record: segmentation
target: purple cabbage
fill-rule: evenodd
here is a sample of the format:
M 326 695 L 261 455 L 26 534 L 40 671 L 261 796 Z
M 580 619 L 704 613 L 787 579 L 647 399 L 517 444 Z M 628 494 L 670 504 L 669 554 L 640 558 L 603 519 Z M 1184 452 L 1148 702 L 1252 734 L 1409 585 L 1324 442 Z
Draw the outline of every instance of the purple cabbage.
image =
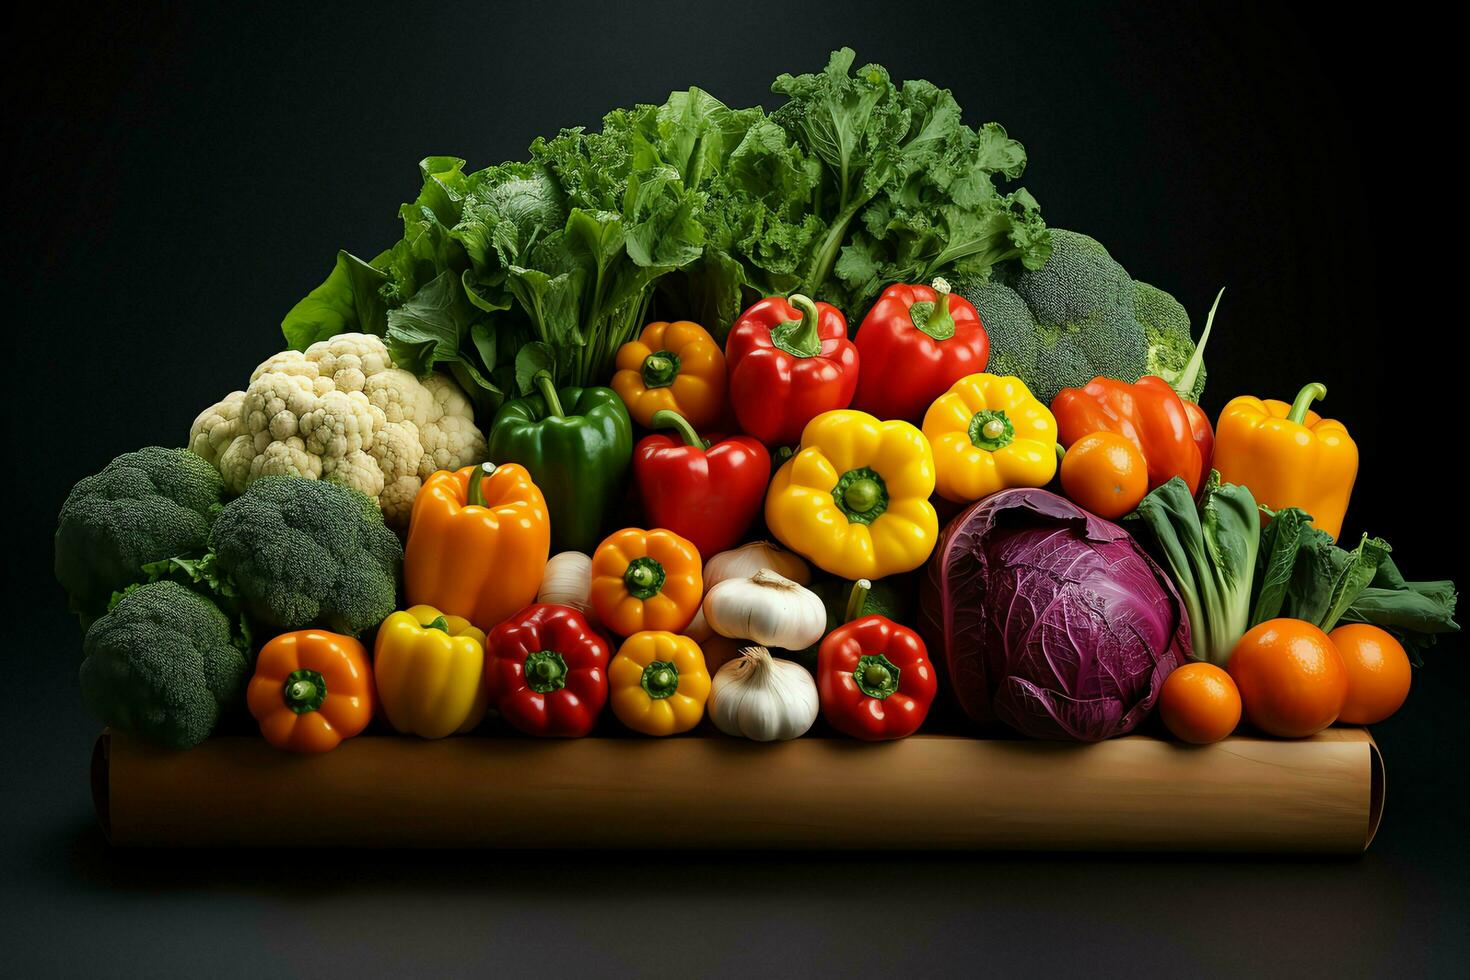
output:
M 930 560 L 923 590 L 923 633 L 932 652 L 946 664 L 952 689 L 964 711 L 980 724 L 1003 723 L 1021 734 L 1044 739 L 1095 741 L 1130 732 L 1149 713 L 1168 674 L 1191 656 L 1189 625 L 1182 601 L 1169 579 L 1125 530 L 1043 489 L 1011 489 L 970 506 L 947 525 Z

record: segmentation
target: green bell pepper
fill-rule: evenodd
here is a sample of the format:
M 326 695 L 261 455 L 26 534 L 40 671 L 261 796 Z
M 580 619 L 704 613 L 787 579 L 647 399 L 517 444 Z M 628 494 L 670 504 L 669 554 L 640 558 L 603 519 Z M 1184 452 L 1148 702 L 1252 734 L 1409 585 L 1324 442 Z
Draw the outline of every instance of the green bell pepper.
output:
M 622 501 L 632 454 L 632 423 L 622 399 L 608 387 L 555 387 L 549 373 L 542 371 L 534 377 L 539 393 L 505 402 L 494 417 L 489 436 L 489 456 L 495 462 L 515 462 L 525 467 L 543 494 L 550 510 L 552 551 L 575 550 L 590 554 L 606 535 L 611 516 Z

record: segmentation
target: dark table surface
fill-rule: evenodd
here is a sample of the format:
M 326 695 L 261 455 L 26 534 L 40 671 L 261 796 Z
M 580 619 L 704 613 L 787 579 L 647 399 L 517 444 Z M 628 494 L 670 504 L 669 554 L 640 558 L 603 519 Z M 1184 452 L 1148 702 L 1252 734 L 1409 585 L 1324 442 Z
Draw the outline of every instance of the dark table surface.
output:
M 75 683 L 79 635 L 49 574 L 51 526 L 68 486 L 119 452 L 148 443 L 178 444 L 190 419 L 280 345 L 279 316 L 324 274 L 338 246 L 369 254 L 393 236 L 396 203 L 413 195 L 417 159 L 453 151 L 479 164 L 519 155 L 531 137 L 696 83 L 739 105 L 760 102 L 776 73 L 816 70 L 844 42 L 903 77 L 926 77 L 954 89 L 970 123 L 1000 119 L 1031 151 L 1027 180 L 1052 224 L 1095 233 L 1139 277 L 1162 285 L 1199 313 L 1223 281 L 1232 287 L 1210 350 L 1209 412 L 1240 390 L 1282 394 L 1320 375 L 1364 451 L 1348 532 L 1383 534 L 1412 578 L 1464 577 L 1459 487 L 1442 478 L 1463 347 L 1434 290 L 1437 196 L 1459 192 L 1432 105 L 1442 32 L 1410 14 L 1334 25 L 1312 12 L 1234 4 L 1022 5 L 758 4 L 691 6 L 648 1 L 627 12 L 610 5 L 307 7 L 221 11 L 165 5 L 68 12 L 7 32 L 6 168 L 9 384 L 22 381 L 5 414 L 16 505 L 8 570 L 9 638 L 3 649 L 0 974 L 22 977 L 97 975 L 819 974 L 1466 975 L 1466 651 L 1458 637 L 1435 650 L 1400 714 L 1374 730 L 1387 764 L 1387 807 L 1378 839 L 1360 860 L 912 854 L 891 840 L 864 854 L 118 852 L 105 845 L 92 819 L 86 768 L 96 725 L 81 711 Z

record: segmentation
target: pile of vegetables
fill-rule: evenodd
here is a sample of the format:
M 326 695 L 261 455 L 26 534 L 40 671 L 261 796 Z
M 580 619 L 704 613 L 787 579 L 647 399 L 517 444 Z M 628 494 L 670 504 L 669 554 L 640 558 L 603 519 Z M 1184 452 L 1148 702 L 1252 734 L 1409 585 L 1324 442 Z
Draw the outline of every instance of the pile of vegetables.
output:
M 967 127 L 951 94 L 924 81 L 898 82 L 842 49 L 821 73 L 777 78 L 775 110 L 730 108 L 699 88 L 606 115 L 598 132 L 571 129 L 532 143 L 527 158 L 469 172 L 460 158 L 425 158 L 419 195 L 400 209 L 404 236 L 368 261 L 342 251 L 328 277 L 285 316 L 285 349 L 193 422 L 184 447 L 129 451 L 75 485 L 57 519 L 55 572 L 83 626 L 83 701 L 102 722 L 182 750 L 249 718 L 273 746 L 318 753 L 372 728 L 431 739 L 478 732 L 573 738 L 616 725 L 655 737 L 709 729 L 766 742 L 825 731 L 873 741 L 919 732 L 941 698 L 978 729 L 1087 742 L 1137 731 L 1155 717 L 1183 741 L 1214 742 L 1242 723 L 1283 738 L 1383 720 L 1405 700 L 1414 662 L 1439 633 L 1456 630 L 1454 583 L 1406 581 L 1381 538 L 1337 546 L 1359 459 L 1346 426 L 1311 411 L 1327 389 L 1309 383 L 1292 403 L 1237 396 L 1214 421 L 1197 405 L 1218 297 L 1196 342 L 1185 309 L 1164 291 L 1135 280 L 1091 237 L 1044 226 L 1035 198 L 1018 187 L 1026 152 L 996 123 Z

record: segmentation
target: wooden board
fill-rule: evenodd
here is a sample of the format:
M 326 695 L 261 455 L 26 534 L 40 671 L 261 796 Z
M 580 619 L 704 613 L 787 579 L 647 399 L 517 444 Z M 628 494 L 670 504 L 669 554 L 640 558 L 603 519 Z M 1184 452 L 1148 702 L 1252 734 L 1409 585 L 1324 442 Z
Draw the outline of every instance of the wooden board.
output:
M 1384 787 L 1381 756 L 1366 730 L 1342 727 L 1299 742 L 1237 736 L 1209 747 L 1190 747 L 1141 735 L 1084 745 L 924 735 L 879 745 L 825 737 L 762 745 L 724 737 L 592 738 L 568 741 L 467 737 L 430 742 L 404 737 L 359 737 L 322 756 L 292 756 L 246 736 L 215 738 L 186 753 L 165 750 L 117 732 L 100 735 L 93 760 L 94 799 L 103 829 L 114 844 L 153 846 L 277 846 L 805 849 L 888 848 L 1361 853 L 1372 839 L 1381 815 Z

